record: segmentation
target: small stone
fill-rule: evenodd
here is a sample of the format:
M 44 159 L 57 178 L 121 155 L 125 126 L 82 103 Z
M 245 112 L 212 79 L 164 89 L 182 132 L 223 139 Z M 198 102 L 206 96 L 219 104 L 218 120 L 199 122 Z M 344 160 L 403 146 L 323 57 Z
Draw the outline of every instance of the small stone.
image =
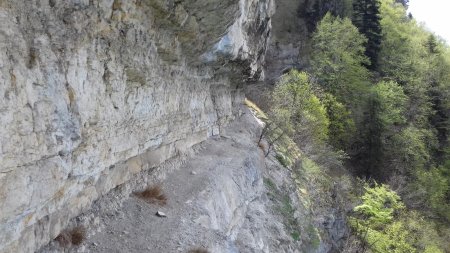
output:
M 161 217 L 167 217 L 167 216 L 164 212 L 158 211 L 156 212 L 156 216 Z
M 192 175 L 196 175 L 198 173 L 194 171 L 191 172 Z
M 129 232 L 125 230 L 124 232 L 123 230 L 123 234 L 128 235 L 129 233 Z

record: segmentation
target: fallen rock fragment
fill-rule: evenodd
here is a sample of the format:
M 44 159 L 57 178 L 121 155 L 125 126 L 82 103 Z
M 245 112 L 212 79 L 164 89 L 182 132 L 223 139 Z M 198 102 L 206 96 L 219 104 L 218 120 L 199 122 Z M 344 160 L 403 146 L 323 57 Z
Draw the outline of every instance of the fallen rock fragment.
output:
M 167 217 L 167 216 L 164 212 L 158 211 L 156 212 L 156 216 L 161 217 Z

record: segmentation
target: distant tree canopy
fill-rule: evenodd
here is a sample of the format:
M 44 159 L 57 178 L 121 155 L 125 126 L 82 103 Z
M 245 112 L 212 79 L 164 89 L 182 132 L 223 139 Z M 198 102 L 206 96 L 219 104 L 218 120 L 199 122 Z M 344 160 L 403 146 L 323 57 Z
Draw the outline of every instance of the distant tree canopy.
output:
M 325 102 L 331 123 L 331 140 L 337 147 L 348 151 L 358 139 L 349 137 L 356 135 L 356 127 L 362 121 L 369 88 L 370 84 L 370 72 L 362 65 L 369 62 L 364 53 L 365 49 L 364 44 L 367 40 L 351 22 L 348 18 L 341 18 L 335 17 L 328 13 L 318 25 L 316 31 L 313 35 L 312 40 L 312 48 L 311 73 L 318 83 L 325 91 L 333 96 L 332 99 L 329 95 Z
M 342 149 L 350 155 L 352 165 L 356 170 L 357 175 L 373 178 L 380 182 L 391 183 L 402 197 L 406 207 L 419 211 L 416 217 L 422 217 L 420 222 L 414 222 L 405 216 L 398 216 L 396 221 L 388 222 L 385 230 L 371 226 L 373 238 L 366 238 L 370 244 L 374 244 L 372 250 L 379 252 L 392 252 L 393 247 L 399 252 L 442 252 L 446 241 L 450 241 L 449 232 L 450 212 L 450 100 L 450 47 L 438 37 L 425 29 L 407 14 L 406 9 L 407 1 L 387 0 L 353 0 L 352 23 L 346 18 L 326 14 L 318 24 L 312 38 L 311 65 L 310 71 L 313 78 L 324 91 L 333 97 L 321 96 L 330 121 L 328 142 L 336 148 Z M 408 223 L 426 227 L 422 234 L 434 234 L 428 240 L 433 243 L 426 243 L 414 235 L 416 229 Z M 435 225 L 449 228 L 441 233 L 436 232 Z M 438 222 L 431 221 L 429 217 L 438 218 Z M 378 239 L 389 243 L 378 243 Z
M 310 13 L 315 19 L 311 42 L 310 65 L 306 72 L 293 71 L 283 76 L 274 88 L 273 113 L 286 131 L 294 135 L 299 146 L 306 142 L 321 143 L 337 152 L 344 152 L 355 175 L 372 179 L 385 185 L 366 186 L 361 202 L 354 210 L 353 228 L 366 248 L 374 252 L 414 252 L 439 253 L 450 247 L 450 47 L 437 36 L 428 31 L 406 13 L 408 1 L 390 0 L 324 0 L 315 2 L 317 7 L 312 8 Z M 343 2 L 354 9 L 346 12 L 336 9 L 336 4 Z
M 335 16 L 343 17 L 349 15 L 352 10 L 352 0 L 316 0 L 312 1 L 306 0 L 303 9 L 303 13 L 299 13 L 305 17 L 307 27 L 309 32 L 313 32 L 316 28 L 317 24 L 328 12 Z
M 361 65 L 369 62 L 364 53 L 364 45 L 367 41 L 365 37 L 358 33 L 357 27 L 353 26 L 350 20 L 346 18 L 345 19 L 337 18 L 329 13 L 319 23 L 315 33 L 313 34 L 312 43 L 312 60 L 311 62 L 313 75 L 317 78 L 320 85 L 328 92 L 337 96 L 339 100 L 343 99 L 348 100 L 360 95 L 362 86 L 369 83 L 369 72 Z

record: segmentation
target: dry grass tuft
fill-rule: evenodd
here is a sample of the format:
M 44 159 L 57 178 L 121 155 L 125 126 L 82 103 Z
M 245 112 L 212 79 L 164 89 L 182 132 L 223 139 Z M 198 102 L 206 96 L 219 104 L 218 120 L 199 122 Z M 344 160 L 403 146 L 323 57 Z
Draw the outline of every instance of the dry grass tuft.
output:
M 209 251 L 205 249 L 201 248 L 195 248 L 197 249 L 192 249 L 187 252 L 189 253 L 209 253 Z
M 84 227 L 79 226 L 79 227 L 74 228 L 71 232 L 71 241 L 73 245 L 79 245 L 83 242 L 86 237 L 86 231 Z
M 141 192 L 135 193 L 135 195 L 151 203 L 155 203 L 161 205 L 166 205 L 167 203 L 167 197 L 163 192 L 161 186 L 157 185 L 155 186 L 149 187 L 143 191 Z
M 255 111 L 256 116 L 261 119 L 266 120 L 268 119 L 267 115 L 253 102 L 246 98 L 245 97 L 244 103 L 245 105 L 254 111 Z
M 71 244 L 71 237 L 68 231 L 62 231 L 55 239 L 59 244 L 62 247 L 66 248 L 70 246 Z
M 79 226 L 72 229 L 62 231 L 55 239 L 62 247 L 66 248 L 72 245 L 78 246 L 79 245 L 83 242 L 86 237 L 86 230 L 83 226 Z

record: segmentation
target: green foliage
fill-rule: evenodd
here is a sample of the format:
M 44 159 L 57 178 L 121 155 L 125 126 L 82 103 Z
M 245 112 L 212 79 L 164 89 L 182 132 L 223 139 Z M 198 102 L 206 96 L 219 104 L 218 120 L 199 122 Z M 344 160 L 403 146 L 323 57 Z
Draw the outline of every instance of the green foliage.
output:
M 426 171 L 418 171 L 416 187 L 418 188 L 417 190 L 423 194 L 422 198 L 427 206 L 432 210 L 444 217 L 448 220 L 450 220 L 450 204 L 446 200 L 447 196 L 450 192 L 450 185 L 449 178 L 445 175 L 446 171 L 446 167 L 442 167 L 438 168 L 434 168 L 430 170 Z
M 321 192 L 329 192 L 331 187 L 332 187 L 332 181 L 331 179 L 321 167 L 317 163 L 310 159 L 305 157 L 301 161 L 299 171 L 301 171 L 302 175 L 305 175 L 307 180 L 309 184 L 314 185 L 314 191 Z M 317 202 L 321 201 L 323 200 L 317 200 Z
M 308 234 L 310 241 L 310 245 L 312 249 L 317 249 L 319 247 L 320 243 L 320 236 L 318 232 L 317 228 L 311 225 L 309 225 L 308 228 Z
M 424 253 L 444 253 L 444 251 L 439 248 L 435 245 L 430 245 L 426 247 L 424 251 Z
M 295 219 L 294 216 L 295 208 L 293 207 L 289 196 L 287 196 L 287 195 L 283 197 L 281 211 L 282 214 L 288 217 L 293 217 L 291 218 Z
M 391 81 L 387 82 L 381 82 L 372 88 L 375 98 L 379 107 L 377 111 L 377 119 L 384 128 L 389 128 L 393 126 L 403 124 L 406 120 L 405 116 L 406 104 L 408 97 L 403 93 L 403 88 L 396 83 Z
M 409 232 L 410 236 L 407 241 L 416 248 L 419 252 L 423 251 L 426 252 L 432 250 L 431 252 L 443 252 L 442 249 L 446 248 L 445 243 L 440 236 L 436 227 L 434 223 L 429 220 L 427 220 L 419 213 L 415 211 L 409 211 L 402 214 L 399 220 L 403 225 L 404 229 Z
M 337 101 L 333 95 L 327 93 L 323 96 L 322 100 L 324 105 L 326 109 L 330 124 L 329 123 L 329 128 L 330 144 L 337 148 L 341 149 L 345 149 L 349 147 L 349 143 L 352 138 L 356 133 L 356 127 L 353 119 L 350 112 L 345 106 L 345 105 Z
M 304 13 L 299 13 L 305 15 L 306 24 L 308 31 L 313 32 L 315 29 L 318 22 L 329 12 L 334 16 L 347 17 L 351 16 L 352 10 L 352 4 L 353 0 L 317 0 L 312 2 L 312 4 L 307 3 L 305 4 L 309 5 L 304 8 Z
M 429 63 L 426 70 L 426 82 L 430 83 L 431 88 L 429 93 L 431 98 L 433 113 L 430 118 L 430 124 L 435 128 L 438 141 L 438 144 L 436 152 L 437 159 L 441 163 L 445 158 L 445 149 L 449 146 L 450 128 L 450 70 L 450 50 L 443 45 L 443 43 L 432 39 L 431 43 L 430 39 L 426 42 L 429 49 Z M 433 38 L 436 38 L 430 34 L 429 38 Z
M 300 233 L 297 231 L 295 231 L 291 233 L 291 238 L 292 236 L 293 240 L 298 241 L 300 240 Z
M 312 36 L 311 75 L 301 72 L 293 71 L 283 76 L 273 91 L 273 107 L 270 114 L 281 131 L 292 137 L 301 149 L 306 150 L 305 143 L 321 143 L 311 148 L 328 155 L 333 152 L 323 152 L 324 147 L 342 149 L 351 156 L 351 164 L 362 176 L 374 178 L 380 182 L 389 182 L 402 196 L 405 202 L 401 201 L 399 195 L 386 185 L 367 186 L 359 204 L 354 210 L 355 216 L 350 219 L 350 223 L 361 239 L 372 252 L 439 252 L 448 247 L 448 240 L 443 239 L 449 227 L 450 215 L 450 188 L 450 49 L 445 43 L 425 29 L 406 13 L 405 0 L 354 0 L 353 23 L 335 12 L 331 5 L 324 7 L 329 1 L 316 1 L 320 8 L 313 10 L 321 13 L 314 18 L 322 17 L 324 8 L 331 11 L 319 22 Z M 322 175 L 324 166 L 315 153 L 313 159 L 302 157 L 301 167 L 316 189 L 330 189 L 330 179 Z M 286 160 L 279 154 L 276 158 L 283 164 Z
M 293 136 L 297 143 L 305 140 L 311 137 L 313 142 L 322 143 L 328 139 L 328 131 L 329 121 L 327 117 L 326 110 L 322 103 L 314 93 L 307 74 L 293 70 L 282 76 L 275 88 L 273 94 L 273 103 L 272 114 L 278 125 L 283 123 L 285 132 Z
M 380 231 L 368 228 L 367 238 L 366 238 L 369 245 L 371 245 L 371 249 L 375 252 L 385 253 L 389 253 L 393 252 L 398 253 L 416 252 L 413 246 L 407 240 L 411 235 L 408 230 L 406 230 L 402 222 L 394 222 L 388 225 L 384 229 Z
M 416 212 L 407 210 L 397 194 L 385 185 L 376 185 L 373 187 L 365 187 L 365 193 L 361 198 L 363 203 L 354 208 L 355 216 L 350 219 L 350 224 L 359 236 L 373 252 L 387 253 L 394 252 L 402 253 L 413 252 L 428 252 L 435 250 L 434 252 L 443 252 L 440 248 L 445 244 L 441 241 L 437 232 L 433 225 Z
M 428 51 L 431 54 L 435 54 L 439 53 L 438 42 L 436 38 L 433 34 L 430 34 L 427 39 L 426 44 Z
M 422 44 L 425 34 L 416 24 L 414 20 L 407 18 L 405 9 L 400 5 L 395 3 L 394 0 L 382 0 L 380 9 L 382 17 L 381 23 L 383 31 L 383 38 L 379 61 L 380 65 L 379 69 L 383 75 L 389 77 L 403 85 L 414 82 L 420 82 L 420 77 L 422 73 L 422 67 L 425 67 L 425 62 L 421 59 L 421 55 L 425 54 L 425 50 Z
M 274 106 L 269 113 L 270 118 L 275 125 L 274 128 L 275 128 L 272 134 L 275 136 L 278 136 L 283 133 L 278 133 L 277 129 L 282 131 L 285 134 L 289 136 L 293 135 L 295 131 L 294 126 L 291 121 L 292 116 L 292 112 L 289 108 L 281 106 Z
M 396 147 L 395 142 L 392 141 L 393 136 L 396 136 L 400 130 L 400 126 L 406 123 L 405 113 L 406 109 L 406 105 L 408 97 L 404 94 L 403 89 L 395 82 L 390 81 L 388 82 L 381 82 L 372 87 L 370 101 L 368 109 L 369 111 L 365 126 L 365 133 L 366 137 L 364 146 L 367 147 L 361 153 L 360 158 L 364 165 L 367 172 L 380 178 L 396 170 L 392 163 L 397 157 L 391 156 L 393 147 Z
M 363 223 L 370 228 L 375 229 L 381 227 L 387 223 L 391 222 L 394 218 L 394 214 L 405 208 L 399 197 L 395 192 L 391 190 L 385 185 L 377 185 L 374 187 L 365 186 L 365 193 L 361 198 L 363 202 L 362 204 L 354 208 L 355 212 L 365 218 L 362 222 Z
M 289 157 L 287 157 L 283 154 L 281 152 L 277 152 L 276 157 L 275 155 L 276 159 L 280 162 L 279 163 L 285 167 L 290 167 L 288 166 L 292 164 L 291 163 L 288 158 Z
M 321 175 L 323 172 L 319 166 L 313 161 L 310 159 L 304 158 L 306 159 L 302 159 L 302 168 L 308 173 L 306 174 L 313 175 Z
M 409 3 L 409 0 L 395 0 L 396 2 L 401 4 L 405 7 L 407 7 Z
M 312 38 L 312 45 L 311 68 L 312 74 L 324 91 L 329 94 L 324 96 L 323 101 L 326 106 L 330 123 L 330 128 L 331 144 L 338 148 L 342 148 L 347 152 L 352 153 L 359 152 L 359 148 L 354 144 L 362 141 L 358 135 L 358 132 L 362 132 L 362 124 L 367 105 L 370 83 L 370 72 L 362 65 L 370 63 L 364 53 L 365 49 L 364 44 L 368 41 L 365 37 L 359 33 L 357 29 L 348 18 L 337 18 L 328 13 L 318 25 L 317 29 Z
M 273 181 L 268 178 L 265 178 L 264 177 L 263 182 L 270 191 L 276 191 L 277 189 L 276 185 Z
M 317 29 L 312 38 L 313 49 L 311 62 L 313 75 L 316 77 L 320 85 L 328 92 L 336 96 L 339 101 L 347 101 L 352 104 L 359 100 L 366 90 L 368 86 L 369 72 L 361 64 L 368 63 L 368 59 L 364 54 L 365 51 L 364 44 L 367 40 L 363 35 L 359 34 L 358 29 L 353 25 L 349 19 L 334 18 L 331 14 L 327 14 L 318 25 Z
M 407 17 L 405 8 L 401 5 L 394 2 L 394 0 L 381 0 L 381 10 L 382 18 L 381 22 L 383 30 L 383 37 L 379 60 L 379 69 L 383 77 L 390 79 L 395 81 L 404 87 L 405 94 L 410 97 L 407 114 L 409 121 L 420 127 L 426 127 L 429 116 L 432 112 L 429 94 L 429 90 L 430 84 L 425 80 L 427 67 L 429 65 L 427 57 L 428 57 L 426 42 L 430 34 L 417 24 L 416 21 Z
M 411 175 L 415 171 L 422 170 L 430 159 L 430 146 L 432 146 L 434 142 L 434 136 L 430 131 L 409 126 L 401 131 L 401 132 L 393 136 L 389 146 L 386 146 L 386 153 L 390 154 L 389 162 L 392 164 L 389 167 L 404 174 Z
M 382 28 L 380 24 L 381 17 L 380 16 L 380 5 L 378 0 L 355 0 L 353 6 L 353 23 L 358 29 L 367 39 L 365 54 L 370 59 L 370 63 L 369 67 L 372 69 L 376 69 L 378 62 L 378 55 L 380 50 L 382 38 L 382 34 L 381 32 Z

